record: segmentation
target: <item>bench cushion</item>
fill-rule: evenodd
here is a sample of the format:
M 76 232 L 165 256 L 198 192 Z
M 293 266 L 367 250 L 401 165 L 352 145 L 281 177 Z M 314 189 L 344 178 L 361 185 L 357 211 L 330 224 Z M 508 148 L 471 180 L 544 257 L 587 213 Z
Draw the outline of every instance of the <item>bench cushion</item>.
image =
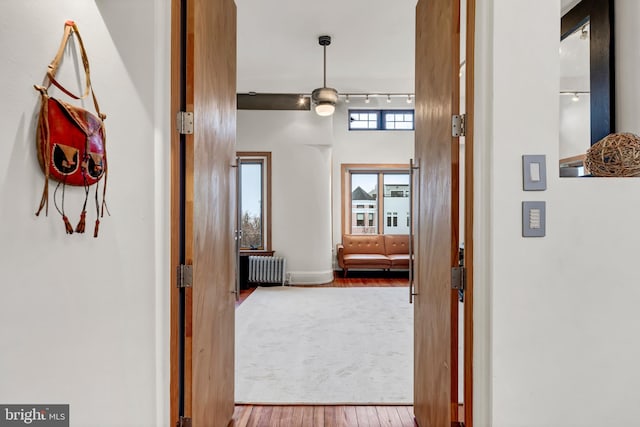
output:
M 399 254 L 409 254 L 409 235 L 384 235 L 385 243 L 386 255 Z
M 387 256 L 390 260 L 391 264 L 391 268 L 409 268 L 409 255 L 407 254 L 391 254 Z
M 343 259 L 344 267 L 349 268 L 391 268 L 391 260 L 387 256 L 380 254 L 345 254 Z
M 385 255 L 385 243 L 383 235 L 345 235 L 343 238 L 344 253 L 345 257 L 349 254 L 376 254 Z

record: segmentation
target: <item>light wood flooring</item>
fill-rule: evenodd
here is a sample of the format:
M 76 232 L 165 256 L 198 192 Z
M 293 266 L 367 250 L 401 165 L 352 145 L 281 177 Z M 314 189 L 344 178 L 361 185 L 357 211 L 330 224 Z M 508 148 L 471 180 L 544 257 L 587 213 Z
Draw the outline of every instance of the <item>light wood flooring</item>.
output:
M 412 406 L 273 406 L 237 405 L 235 411 L 233 421 L 229 426 L 238 427 L 369 427 L 415 427 Z
M 414 427 L 415 425 L 412 406 L 349 406 L 333 405 L 329 406 L 315 405 L 295 405 L 291 406 L 273 405 L 237 405 L 231 426 L 236 427 L 406 427 Z M 332 283 L 318 286 L 328 287 L 408 287 L 408 279 L 406 274 L 391 272 L 382 273 L 350 272 L 350 277 L 344 278 L 337 273 Z M 241 290 L 240 299 L 237 304 L 241 304 L 256 288 Z

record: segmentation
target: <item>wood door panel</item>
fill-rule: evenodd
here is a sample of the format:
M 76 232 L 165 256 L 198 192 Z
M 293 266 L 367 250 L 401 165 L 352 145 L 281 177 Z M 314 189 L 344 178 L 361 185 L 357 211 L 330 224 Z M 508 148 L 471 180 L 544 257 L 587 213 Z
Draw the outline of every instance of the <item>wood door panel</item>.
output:
M 180 164 L 180 142 L 176 134 L 172 139 L 172 268 L 179 264 L 180 203 L 184 203 L 184 263 L 194 265 L 194 287 L 185 291 L 184 332 L 184 416 L 192 419 L 193 426 L 226 425 L 231 420 L 234 406 L 234 300 L 232 292 L 235 274 L 233 248 L 235 178 L 231 167 L 234 158 L 236 117 L 235 74 L 236 9 L 233 0 L 210 2 L 202 0 L 173 0 L 172 8 L 172 118 L 178 110 L 183 86 L 186 111 L 194 111 L 195 121 L 194 135 L 186 135 L 184 147 L 184 164 Z M 171 386 L 171 423 L 178 419 L 179 397 L 179 294 L 172 274 Z M 180 28 L 183 23 L 186 27 L 186 40 L 183 54 L 180 42 Z M 184 169 L 184 195 L 180 195 L 180 169 Z M 181 3 L 186 4 L 186 18 L 181 19 Z M 185 55 L 185 69 L 182 75 L 180 56 Z
M 458 82 L 459 42 L 459 2 L 449 0 L 419 0 L 416 9 L 416 129 L 415 155 L 418 168 L 418 192 L 415 278 L 416 284 L 414 339 L 415 352 L 414 393 L 414 408 L 416 419 L 421 426 L 447 426 L 455 419 L 452 408 L 457 408 L 456 382 L 452 381 L 456 376 L 457 364 L 455 353 L 457 326 L 457 303 L 451 289 L 451 269 L 457 258 L 458 218 L 458 140 L 451 137 L 451 115 L 457 111 L 459 93 Z
M 233 231 L 235 227 L 235 172 L 232 166 L 235 162 L 236 101 L 236 7 L 233 0 L 189 0 L 194 14 L 193 71 L 194 138 L 193 153 L 193 242 L 194 274 L 193 301 L 193 339 L 192 420 L 194 426 L 225 426 L 232 419 L 234 408 L 234 297 L 235 263 Z

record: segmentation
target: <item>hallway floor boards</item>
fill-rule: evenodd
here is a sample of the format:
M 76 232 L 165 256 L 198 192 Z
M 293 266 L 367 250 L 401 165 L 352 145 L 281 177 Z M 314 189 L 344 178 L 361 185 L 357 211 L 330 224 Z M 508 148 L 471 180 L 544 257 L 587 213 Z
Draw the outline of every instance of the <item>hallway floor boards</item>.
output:
M 312 405 L 295 405 L 291 406 L 269 405 L 237 405 L 231 426 L 236 427 L 415 427 L 412 406 L 348 406 L 334 405 L 330 406 Z M 408 281 L 406 274 L 391 272 L 370 274 L 366 272 L 350 272 L 351 277 L 343 278 L 340 274 L 336 274 L 333 283 L 316 286 L 329 287 L 408 287 Z M 242 290 L 237 305 L 241 304 L 256 288 Z
M 277 406 L 237 405 L 234 415 L 233 422 L 230 426 L 237 427 L 415 427 L 412 406 Z

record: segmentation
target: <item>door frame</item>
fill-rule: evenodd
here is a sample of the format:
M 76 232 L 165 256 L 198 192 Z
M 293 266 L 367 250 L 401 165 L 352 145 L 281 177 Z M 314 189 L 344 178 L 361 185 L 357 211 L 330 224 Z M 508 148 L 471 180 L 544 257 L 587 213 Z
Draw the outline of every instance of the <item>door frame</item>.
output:
M 474 370 L 474 306 L 473 302 L 474 290 L 474 163 L 474 114 L 475 38 L 476 0 L 467 0 L 466 63 L 466 124 L 467 132 L 465 142 L 465 263 L 467 270 L 467 286 L 465 294 L 464 317 L 464 346 L 465 350 L 464 363 L 464 416 L 467 427 L 473 425 L 473 402 L 474 390 L 473 386 Z M 179 355 L 178 325 L 179 314 L 176 302 L 179 298 L 176 275 L 172 269 L 180 263 L 180 251 L 176 243 L 179 239 L 179 219 L 181 215 L 178 202 L 180 189 L 179 162 L 180 138 L 176 132 L 171 132 L 171 209 L 171 249 L 170 262 L 171 268 L 170 299 L 170 387 L 169 391 L 170 405 L 170 424 L 177 419 L 179 394 L 178 387 L 178 365 Z M 180 73 L 179 42 L 180 15 L 180 0 L 171 0 L 171 66 L 171 118 L 175 117 L 180 108 L 180 87 L 178 77 Z
M 181 176 L 181 138 L 171 125 L 170 194 L 170 289 L 170 357 L 169 424 L 173 425 L 175 421 L 179 419 L 181 400 L 180 391 L 182 356 L 180 332 L 179 326 L 182 313 L 180 309 L 180 292 L 177 286 L 177 274 L 173 274 L 181 261 L 182 206 L 181 195 L 183 182 Z M 174 118 L 180 110 L 182 88 L 181 83 L 182 66 L 181 51 L 183 49 L 181 31 L 182 6 L 180 0 L 171 0 L 170 15 L 170 86 L 170 118 Z
M 473 412 L 474 404 L 474 379 L 473 375 L 474 363 L 474 247 L 474 229 L 475 219 L 474 215 L 475 155 L 474 142 L 475 68 L 476 0 L 466 0 L 466 38 L 465 45 L 466 49 L 465 58 L 465 110 L 466 118 L 465 125 L 466 129 L 465 140 L 465 163 L 464 228 L 464 265 L 466 269 L 466 283 L 464 309 L 464 418 L 466 427 L 472 427 L 474 420 Z

